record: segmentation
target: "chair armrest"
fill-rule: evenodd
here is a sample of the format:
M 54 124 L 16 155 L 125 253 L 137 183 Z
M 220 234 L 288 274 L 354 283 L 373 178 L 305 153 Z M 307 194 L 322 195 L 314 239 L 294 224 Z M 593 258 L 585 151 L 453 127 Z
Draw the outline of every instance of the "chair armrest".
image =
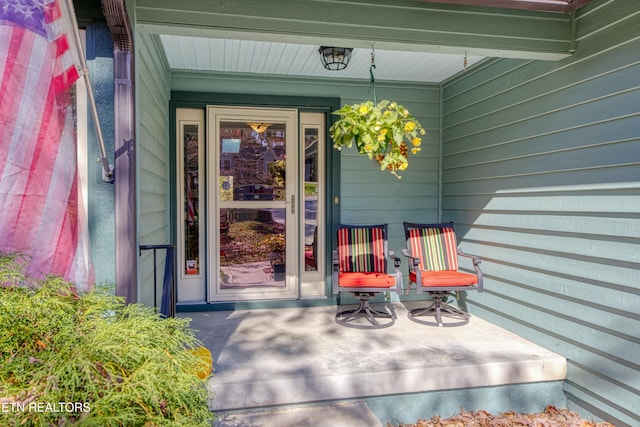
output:
M 474 265 L 478 265 L 478 264 L 482 263 L 482 261 L 478 256 L 470 254 L 465 253 L 459 250 L 457 250 L 457 254 L 460 256 L 468 258 L 471 258 L 473 261 Z
M 409 252 L 407 248 L 401 250 L 402 253 L 405 257 L 409 258 L 409 265 L 410 271 L 412 271 L 418 267 L 420 263 L 420 258 L 418 257 L 412 256 Z
M 397 269 L 400 268 L 401 263 L 401 259 L 400 258 L 396 256 L 394 251 L 390 251 L 388 252 L 389 258 L 393 259 L 394 263 L 394 267 Z
M 339 293 L 338 274 L 339 276 L 339 266 L 338 251 L 333 249 L 332 254 L 332 292 L 334 295 Z
M 402 271 L 400 270 L 401 260 L 400 258 L 396 256 L 394 251 L 389 251 L 388 254 L 389 258 L 393 259 L 395 272 L 396 291 L 399 296 L 402 292 L 403 286 L 402 275 Z
M 419 277 L 420 271 L 419 267 L 420 263 L 420 258 L 411 255 L 408 249 L 405 248 L 401 250 L 403 255 L 409 259 L 409 272 L 414 272 L 414 270 Z M 411 289 L 412 282 L 410 281 L 407 288 L 404 291 L 404 295 L 408 295 Z
M 473 263 L 474 269 L 478 278 L 478 292 L 483 292 L 483 273 L 479 265 L 483 262 L 480 258 L 474 255 L 468 254 L 463 252 L 458 249 L 457 251 L 458 255 L 464 257 L 472 259 Z

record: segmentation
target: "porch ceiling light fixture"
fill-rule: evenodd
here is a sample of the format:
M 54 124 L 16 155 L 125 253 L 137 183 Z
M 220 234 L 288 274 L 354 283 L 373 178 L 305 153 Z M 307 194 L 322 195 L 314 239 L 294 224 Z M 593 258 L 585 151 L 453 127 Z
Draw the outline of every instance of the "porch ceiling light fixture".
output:
M 270 123 L 261 123 L 254 122 L 246 124 L 254 131 L 259 134 L 261 134 L 265 132 L 271 125 Z
M 325 69 L 330 70 L 341 70 L 346 68 L 351 58 L 352 48 L 330 47 L 322 46 L 318 49 L 320 54 L 322 63 Z

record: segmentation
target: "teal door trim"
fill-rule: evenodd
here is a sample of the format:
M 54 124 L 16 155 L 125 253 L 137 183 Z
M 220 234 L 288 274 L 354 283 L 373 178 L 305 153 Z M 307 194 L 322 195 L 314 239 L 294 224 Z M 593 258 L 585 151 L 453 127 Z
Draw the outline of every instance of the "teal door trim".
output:
M 170 103 L 170 135 L 171 167 L 170 171 L 171 233 L 173 244 L 177 242 L 176 207 L 176 160 L 175 156 L 176 148 L 176 108 L 190 108 L 205 109 L 207 105 L 249 106 L 256 107 L 294 108 L 301 112 L 325 112 L 327 116 L 326 127 L 327 143 L 325 149 L 326 193 L 327 221 L 326 228 L 325 279 L 326 291 L 329 298 L 317 301 L 313 300 L 234 302 L 191 304 L 187 306 L 178 306 L 178 311 L 226 310 L 248 308 L 268 308 L 305 305 L 324 305 L 334 303 L 330 293 L 331 269 L 331 252 L 335 235 L 340 219 L 340 205 L 336 201 L 340 201 L 340 152 L 334 150 L 329 135 L 329 128 L 336 118 L 331 113 L 341 107 L 341 100 L 337 98 L 283 96 L 177 91 L 172 91 Z

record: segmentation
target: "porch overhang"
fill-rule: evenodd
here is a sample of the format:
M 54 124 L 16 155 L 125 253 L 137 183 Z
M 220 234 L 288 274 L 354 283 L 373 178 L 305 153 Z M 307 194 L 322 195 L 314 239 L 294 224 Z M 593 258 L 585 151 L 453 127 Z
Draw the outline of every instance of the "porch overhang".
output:
M 460 5 L 429 3 L 417 0 L 407 0 L 391 3 L 381 0 L 369 1 L 359 0 L 347 2 L 332 0 L 312 0 L 304 2 L 287 2 L 286 8 L 277 0 L 249 0 L 241 2 L 189 2 L 188 6 L 168 0 L 138 0 L 136 4 L 136 28 L 152 33 L 205 37 L 244 39 L 323 45 L 348 45 L 352 47 L 369 48 L 373 45 L 380 49 L 443 53 L 452 53 L 496 57 L 542 60 L 559 60 L 570 56 L 575 47 L 572 32 L 574 16 L 570 14 L 558 14 L 527 10 L 485 8 Z
M 561 13 L 573 13 L 593 0 L 420 0 L 429 3 L 438 3 L 488 7 L 512 9 L 520 9 L 542 11 Z

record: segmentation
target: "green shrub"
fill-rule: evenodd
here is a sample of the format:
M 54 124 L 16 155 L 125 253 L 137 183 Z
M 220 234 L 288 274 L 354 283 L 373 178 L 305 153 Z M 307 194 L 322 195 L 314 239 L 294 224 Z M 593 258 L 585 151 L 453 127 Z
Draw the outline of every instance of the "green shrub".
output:
M 207 381 L 199 378 L 196 373 L 200 358 L 187 350 L 200 345 L 189 325 L 189 319 L 161 318 L 153 309 L 134 304 L 129 305 L 103 288 L 79 294 L 72 284 L 52 276 L 43 281 L 37 281 L 24 275 L 23 260 L 19 255 L 0 253 L 0 426 L 52 426 L 71 425 L 94 426 L 210 426 L 214 416 L 208 409 Z

